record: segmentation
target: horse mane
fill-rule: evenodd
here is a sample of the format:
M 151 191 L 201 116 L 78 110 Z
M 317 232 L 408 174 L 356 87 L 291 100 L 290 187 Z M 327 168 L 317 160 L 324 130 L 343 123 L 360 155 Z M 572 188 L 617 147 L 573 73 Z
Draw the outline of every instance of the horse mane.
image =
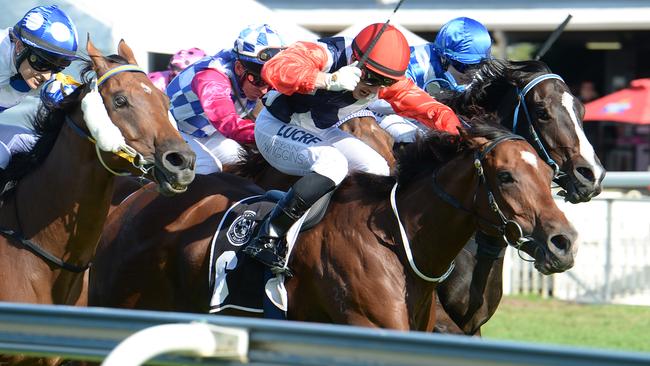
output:
M 508 90 L 516 87 L 521 89 L 536 75 L 552 72 L 544 62 L 535 60 L 519 61 L 512 61 L 497 59 L 490 59 L 481 63 L 474 75 L 472 81 L 466 90 L 462 93 L 454 92 L 444 93 L 438 98 L 442 103 L 451 107 L 457 114 L 466 115 L 473 115 L 480 114 L 481 108 L 490 113 L 496 111 L 502 99 Z
M 17 182 L 43 163 L 52 149 L 58 137 L 60 131 L 65 122 L 66 116 L 74 112 L 79 106 L 83 98 L 89 90 L 91 81 L 95 77 L 92 63 L 90 60 L 86 60 L 81 72 L 82 80 L 82 85 L 69 95 L 64 97 L 58 106 L 48 107 L 40 103 L 35 115 L 30 118 L 30 124 L 38 139 L 30 151 L 18 153 L 12 156 L 10 162 L 0 177 L 0 189 L 5 186 L 7 182 Z M 128 64 L 128 61 L 122 57 L 117 55 L 111 55 L 103 58 L 110 62 L 122 64 Z M 9 190 L 5 190 L 0 196 L 4 196 Z
M 471 142 L 471 138 L 482 137 L 490 141 L 505 136 L 515 135 L 499 124 L 495 114 L 486 114 L 469 119 L 469 127 L 460 135 L 454 135 L 444 132 L 432 130 L 425 137 L 419 138 L 414 142 L 403 146 L 396 153 L 397 163 L 396 174 L 390 177 L 380 176 L 359 172 L 351 174 L 342 186 L 348 187 L 359 186 L 364 187 L 364 192 L 378 199 L 384 199 L 396 181 L 404 187 L 417 180 L 424 175 L 429 175 L 459 155 L 474 151 L 476 147 Z
M 240 152 L 240 157 L 239 161 L 233 164 L 223 165 L 223 172 L 232 174 L 252 180 L 256 177 L 258 173 L 268 168 L 269 164 L 258 150 L 255 149 L 248 145 L 243 144 L 242 147 L 243 151 Z

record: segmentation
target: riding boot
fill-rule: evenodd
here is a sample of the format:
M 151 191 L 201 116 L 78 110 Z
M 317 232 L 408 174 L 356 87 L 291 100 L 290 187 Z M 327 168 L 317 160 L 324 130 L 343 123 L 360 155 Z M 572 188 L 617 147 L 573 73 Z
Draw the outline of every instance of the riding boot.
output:
M 263 221 L 257 233 L 256 237 L 252 239 L 249 245 L 244 248 L 243 252 L 267 266 L 275 273 L 291 274 L 285 267 L 286 248 L 280 245 L 286 234 L 293 224 L 320 198 L 335 188 L 335 184 L 331 179 L 313 172 L 299 179 L 287 193 L 276 205 Z

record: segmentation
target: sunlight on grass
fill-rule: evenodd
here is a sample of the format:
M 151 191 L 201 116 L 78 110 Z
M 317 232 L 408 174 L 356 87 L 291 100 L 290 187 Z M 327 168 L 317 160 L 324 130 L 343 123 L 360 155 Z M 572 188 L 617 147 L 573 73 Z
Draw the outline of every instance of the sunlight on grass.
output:
M 495 315 L 482 329 L 483 337 L 491 339 L 502 339 L 541 343 L 547 343 L 576 346 L 650 352 L 650 307 L 618 305 L 603 305 L 579 304 L 528 296 L 519 296 L 515 297 L 504 297 Z

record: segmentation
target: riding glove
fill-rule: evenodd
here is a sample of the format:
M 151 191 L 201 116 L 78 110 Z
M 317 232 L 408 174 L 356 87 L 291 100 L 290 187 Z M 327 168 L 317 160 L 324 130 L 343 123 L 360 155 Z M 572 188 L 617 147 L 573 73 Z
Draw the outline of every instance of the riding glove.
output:
M 362 75 L 362 71 L 356 66 L 358 62 L 356 62 L 350 65 L 345 66 L 335 72 L 330 74 L 326 74 L 325 81 L 326 89 L 330 91 L 341 91 L 346 90 L 350 91 L 354 90 Z

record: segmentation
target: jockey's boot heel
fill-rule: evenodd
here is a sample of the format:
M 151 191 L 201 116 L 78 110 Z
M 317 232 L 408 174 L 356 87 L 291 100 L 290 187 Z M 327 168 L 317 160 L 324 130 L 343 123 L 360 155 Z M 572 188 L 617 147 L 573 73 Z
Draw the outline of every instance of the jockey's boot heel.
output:
M 335 185 L 331 179 L 316 173 L 311 173 L 298 180 L 295 184 L 277 204 L 263 221 L 256 235 L 251 241 L 249 245 L 244 248 L 243 252 L 267 266 L 275 273 L 291 274 L 286 265 L 286 248 L 280 244 L 291 227 L 319 198 L 333 189 Z

